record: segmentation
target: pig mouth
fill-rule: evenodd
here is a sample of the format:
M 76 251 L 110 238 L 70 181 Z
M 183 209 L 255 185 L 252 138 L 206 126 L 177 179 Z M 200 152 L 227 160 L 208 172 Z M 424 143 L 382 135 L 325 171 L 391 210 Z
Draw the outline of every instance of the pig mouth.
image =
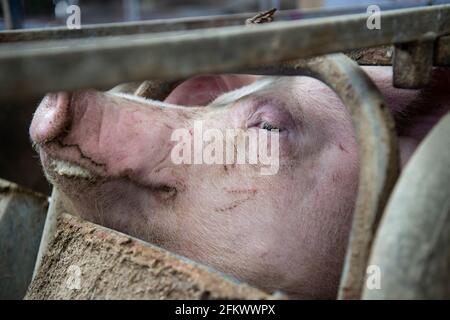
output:
M 61 176 L 63 176 L 71 178 L 78 178 L 91 180 L 94 178 L 94 174 L 90 171 L 87 169 L 72 162 L 61 160 L 55 160 L 57 159 L 53 160 L 51 165 L 52 165 L 54 172 Z
M 33 143 L 35 149 L 39 154 L 46 178 L 54 185 L 59 187 L 68 194 L 72 194 L 82 190 L 101 190 L 103 184 L 116 181 L 125 181 L 131 183 L 137 187 L 142 188 L 149 191 L 159 199 L 166 200 L 174 199 L 182 187 L 160 182 L 150 183 L 144 183 L 135 177 L 131 170 L 126 170 L 118 174 L 112 174 L 107 171 L 107 165 L 96 162 L 83 154 L 79 146 L 75 145 L 65 145 L 58 140 L 55 140 L 40 144 Z
M 39 153 L 45 174 L 48 180 L 55 184 L 60 184 L 65 180 L 76 180 L 79 182 L 86 182 L 93 185 L 95 182 L 107 180 L 108 178 L 105 173 L 98 164 L 92 163 L 87 163 L 91 161 L 86 156 L 84 159 L 80 157 L 84 161 L 78 161 L 72 156 L 70 157 L 64 156 L 64 147 L 57 146 L 55 142 L 50 142 L 43 145 L 35 146 Z

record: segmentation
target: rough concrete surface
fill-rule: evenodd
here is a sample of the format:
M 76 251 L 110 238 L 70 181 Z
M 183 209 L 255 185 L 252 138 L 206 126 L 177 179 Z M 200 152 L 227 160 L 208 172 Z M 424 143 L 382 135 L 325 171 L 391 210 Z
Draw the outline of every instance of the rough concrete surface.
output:
M 43 260 L 41 267 L 27 293 L 26 299 L 276 299 L 285 297 L 278 293 L 271 295 L 245 284 L 239 283 L 217 272 L 152 245 L 120 233 L 82 220 L 71 215 L 63 214 L 59 219 L 56 233 Z

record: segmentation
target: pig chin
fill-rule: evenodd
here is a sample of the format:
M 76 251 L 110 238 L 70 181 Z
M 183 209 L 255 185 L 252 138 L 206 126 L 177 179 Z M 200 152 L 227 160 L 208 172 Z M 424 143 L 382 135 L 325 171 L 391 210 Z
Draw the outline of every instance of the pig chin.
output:
M 43 146 L 40 151 L 40 155 L 46 177 L 60 192 L 60 198 L 66 211 L 87 220 L 118 231 L 125 232 L 130 235 L 160 245 L 161 236 L 154 232 L 151 221 L 155 212 L 161 209 L 161 206 L 171 202 L 176 195 L 173 189 L 143 186 L 127 177 L 109 177 L 100 170 L 91 170 L 73 161 L 61 160 L 53 155 L 47 150 L 49 146 Z
M 77 181 L 78 184 L 85 184 L 89 183 L 91 185 L 100 180 L 101 176 L 95 173 L 87 168 L 80 165 L 73 161 L 67 160 L 63 160 L 57 157 L 54 157 L 45 151 L 41 149 L 39 152 L 44 171 L 46 177 L 51 183 L 60 187 L 64 187 L 65 183 L 65 180 L 72 181 Z
M 74 155 L 71 149 L 67 150 L 56 142 L 51 142 L 41 145 L 36 145 L 47 180 L 61 191 L 69 195 L 78 192 L 97 186 L 109 179 L 102 167 L 90 162 L 90 160 L 80 155 Z

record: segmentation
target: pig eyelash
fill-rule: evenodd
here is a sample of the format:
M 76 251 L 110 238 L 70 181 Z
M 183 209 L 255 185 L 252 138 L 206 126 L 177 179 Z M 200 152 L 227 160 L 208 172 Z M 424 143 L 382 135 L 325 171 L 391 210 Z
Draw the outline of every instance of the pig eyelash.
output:
M 276 126 L 266 121 L 263 121 L 259 126 L 260 129 L 265 129 L 263 130 L 271 131 L 273 130 L 279 132 L 283 131 L 283 129 Z

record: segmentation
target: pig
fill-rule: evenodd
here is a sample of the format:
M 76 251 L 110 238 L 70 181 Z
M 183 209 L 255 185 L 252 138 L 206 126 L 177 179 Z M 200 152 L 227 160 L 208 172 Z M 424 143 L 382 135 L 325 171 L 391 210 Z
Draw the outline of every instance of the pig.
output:
M 48 94 L 39 105 L 30 126 L 31 139 L 37 150 L 47 178 L 61 192 L 65 207 L 69 212 L 85 219 L 139 238 L 206 265 L 267 291 L 281 290 L 293 298 L 332 299 L 336 297 L 349 235 L 359 176 L 358 150 L 349 111 L 331 89 L 319 81 L 308 77 L 283 77 L 223 74 L 196 76 L 180 83 L 162 102 L 113 90 L 105 92 L 86 90 Z M 279 168 L 274 175 L 261 175 L 260 164 L 198 164 L 174 163 L 170 157 L 177 142 L 172 139 L 173 130 L 184 128 L 192 135 L 195 121 L 201 121 L 204 127 L 217 129 L 238 128 L 244 133 L 252 131 L 277 137 L 279 144 Z M 394 117 L 399 138 L 402 164 L 406 163 L 417 146 L 439 118 L 450 109 L 449 73 L 438 69 L 434 70 L 433 84 L 422 90 L 395 89 L 392 85 L 392 67 L 364 67 L 382 93 Z

